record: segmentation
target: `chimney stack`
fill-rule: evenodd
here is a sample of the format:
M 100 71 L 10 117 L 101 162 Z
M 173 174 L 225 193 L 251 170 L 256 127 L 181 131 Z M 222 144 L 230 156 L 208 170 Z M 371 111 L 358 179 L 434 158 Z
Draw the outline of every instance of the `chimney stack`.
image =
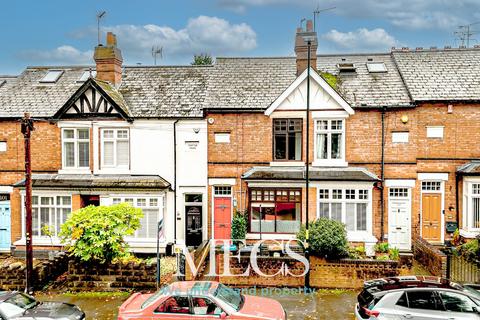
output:
M 313 28 L 313 24 L 312 20 L 307 20 L 306 25 L 306 31 L 301 27 L 297 28 L 295 42 L 296 63 L 297 69 L 297 77 L 307 68 L 308 64 L 308 43 L 305 38 L 309 38 L 312 39 L 311 42 L 310 57 L 311 55 L 310 63 L 312 68 L 317 69 L 317 50 L 318 44 L 317 35 Z
M 106 46 L 99 44 L 96 48 L 95 46 L 94 58 L 96 65 L 96 77 L 97 79 L 109 82 L 117 87 L 120 85 L 122 76 L 122 64 L 123 60 L 120 49 L 117 48 L 117 43 L 116 36 L 112 32 L 108 32 L 106 39 L 107 41 Z

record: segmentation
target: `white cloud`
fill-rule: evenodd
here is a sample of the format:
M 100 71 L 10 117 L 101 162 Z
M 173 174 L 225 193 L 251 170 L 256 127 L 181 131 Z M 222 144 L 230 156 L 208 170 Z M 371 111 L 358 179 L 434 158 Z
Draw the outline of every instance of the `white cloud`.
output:
M 362 52 L 363 51 L 384 51 L 389 50 L 391 47 L 399 45 L 396 39 L 383 29 L 379 28 L 369 30 L 365 28 L 361 28 L 354 31 L 346 32 L 341 32 L 334 29 L 323 35 L 322 38 L 330 42 L 338 49 Z
M 207 53 L 214 56 L 226 54 L 239 54 L 254 49 L 257 44 L 255 31 L 246 23 L 233 24 L 226 20 L 216 17 L 200 16 L 189 20 L 184 28 L 176 30 L 168 26 L 160 26 L 155 24 L 137 25 L 125 25 L 107 26 L 102 28 L 102 32 L 111 31 L 117 35 L 118 46 L 121 50 L 126 64 L 133 64 L 139 62 L 151 64 L 153 60 L 151 50 L 153 46 L 163 47 L 164 63 L 184 63 L 191 60 L 194 54 Z M 65 61 L 82 63 L 86 61 L 92 63 L 93 54 L 91 50 L 84 52 L 69 46 L 63 46 L 49 51 L 31 50 L 21 54 L 25 58 L 56 62 Z M 96 38 L 96 28 L 91 27 L 70 33 L 73 38 L 79 39 L 84 38 Z
M 27 50 L 23 51 L 18 55 L 23 59 L 40 63 L 65 64 L 91 64 L 93 57 L 93 50 L 81 51 L 69 45 L 63 45 L 51 50 Z
M 396 26 L 408 29 L 439 29 L 452 31 L 459 25 L 478 20 L 478 13 L 480 10 L 480 1 L 476 0 L 402 0 L 390 1 L 368 0 L 323 0 L 321 6 L 325 8 L 336 7 L 335 10 L 329 11 L 329 13 L 350 18 L 370 18 L 383 19 Z M 220 6 L 240 12 L 243 12 L 250 7 L 281 5 L 302 6 L 305 8 L 312 9 L 318 4 L 312 0 L 216 0 Z

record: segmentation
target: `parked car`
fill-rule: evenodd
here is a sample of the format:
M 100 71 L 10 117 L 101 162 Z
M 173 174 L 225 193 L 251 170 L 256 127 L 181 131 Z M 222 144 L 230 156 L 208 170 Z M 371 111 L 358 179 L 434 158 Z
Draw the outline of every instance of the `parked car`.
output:
M 13 291 L 0 291 L 0 320 L 32 320 L 37 319 L 48 320 L 52 319 L 59 320 L 80 320 L 85 319 L 85 314 L 80 308 L 74 305 L 60 302 L 40 302 L 31 296 L 21 292 Z
M 275 300 L 262 297 L 243 295 L 237 291 L 217 282 L 209 281 L 186 281 L 173 283 L 161 289 L 154 294 L 145 294 L 135 293 L 125 301 L 119 309 L 118 320 L 161 319 L 170 319 L 175 320 L 196 318 L 201 319 L 279 319 L 286 319 L 286 314 L 281 304 Z
M 410 319 L 414 320 L 441 319 L 480 319 L 480 292 L 472 285 L 463 285 L 444 279 L 436 277 L 409 276 L 407 277 L 395 277 L 378 279 L 365 282 L 363 290 L 358 296 L 358 302 L 355 308 L 355 315 L 357 320 L 370 319 Z

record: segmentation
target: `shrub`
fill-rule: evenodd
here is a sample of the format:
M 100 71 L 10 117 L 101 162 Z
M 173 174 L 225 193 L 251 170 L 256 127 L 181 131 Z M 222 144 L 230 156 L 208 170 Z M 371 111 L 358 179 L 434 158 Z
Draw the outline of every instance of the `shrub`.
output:
M 349 247 L 349 251 L 348 254 L 349 258 L 354 259 L 365 259 L 366 257 L 366 250 L 364 246 L 358 246 L 354 247 Z
M 297 235 L 298 239 L 304 242 L 307 242 L 312 254 L 331 259 L 340 258 L 348 255 L 348 246 L 347 235 L 345 227 L 341 222 L 325 218 L 321 218 L 309 224 L 309 239 L 306 241 L 306 229 L 303 225 Z
M 103 263 L 119 260 L 127 259 L 131 255 L 128 251 L 128 246 L 124 240 L 125 236 L 133 235 L 135 231 L 140 225 L 140 219 L 143 215 L 141 209 L 137 209 L 126 203 L 110 206 L 89 206 L 73 212 L 62 226 L 60 236 L 63 242 L 67 245 L 67 249 L 72 256 L 76 257 L 85 262 L 92 261 L 97 261 Z
M 387 242 L 380 242 L 375 245 L 374 249 L 376 253 L 388 253 L 389 251 L 389 246 Z
M 468 241 L 457 248 L 461 256 L 465 258 L 466 260 L 471 261 L 475 261 L 480 260 L 480 249 L 479 238 Z
M 392 248 L 388 250 L 388 255 L 390 260 L 394 260 L 396 261 L 400 260 L 400 253 L 399 249 L 395 248 Z
M 237 211 L 234 216 L 232 221 L 231 228 L 231 238 L 234 240 L 243 240 L 246 238 L 247 228 L 247 218 L 245 213 L 243 212 Z

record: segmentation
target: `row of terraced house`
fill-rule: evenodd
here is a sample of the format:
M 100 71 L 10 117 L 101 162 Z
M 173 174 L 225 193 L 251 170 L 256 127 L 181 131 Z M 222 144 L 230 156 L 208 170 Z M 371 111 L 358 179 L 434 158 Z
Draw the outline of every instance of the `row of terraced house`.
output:
M 420 236 L 436 245 L 450 240 L 457 227 L 463 237 L 470 238 L 480 233 L 480 48 L 394 49 L 387 53 L 341 54 L 317 54 L 317 40 L 311 44 L 312 56 L 308 72 L 306 36 L 316 36 L 309 21 L 305 29 L 297 29 L 293 57 L 217 58 L 212 66 L 125 66 L 114 35 L 108 32 L 106 45 L 96 46 L 93 66 L 55 66 L 29 67 L 16 77 L 0 77 L 0 250 L 24 251 L 24 149 L 20 121 L 26 111 L 33 117 L 35 129 L 32 134 L 33 195 L 33 238 L 35 251 L 59 245 L 58 230 L 70 212 L 88 205 L 109 205 L 125 201 L 144 210 L 141 226 L 128 241 L 134 252 L 152 252 L 156 250 L 157 221 L 164 219 L 166 240 L 161 247 L 174 242 L 195 246 L 208 239 L 229 239 L 232 216 L 236 211 L 246 212 L 248 217 L 247 239 L 292 239 L 306 219 L 313 220 L 323 216 L 345 223 L 349 241 L 364 244 L 370 250 L 377 241 L 385 241 L 402 250 L 410 250 L 413 237 Z M 310 72 L 309 132 L 306 123 L 307 77 Z M 42 229 L 45 224 L 55 230 L 53 239 L 48 238 Z M 304 179 L 308 164 L 310 181 L 308 191 Z M 306 136 L 310 141 L 307 165 Z

